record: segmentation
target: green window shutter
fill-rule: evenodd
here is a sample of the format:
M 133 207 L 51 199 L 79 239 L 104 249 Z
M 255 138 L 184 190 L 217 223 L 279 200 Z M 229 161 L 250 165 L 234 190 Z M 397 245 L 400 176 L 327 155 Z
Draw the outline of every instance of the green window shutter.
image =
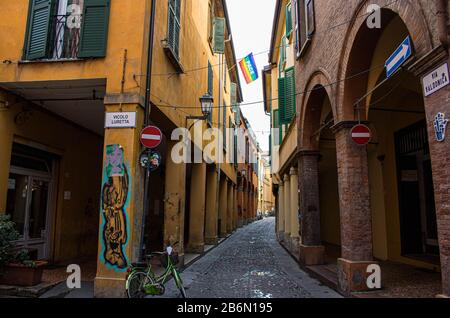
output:
M 181 0 L 169 0 L 168 15 L 168 26 L 167 43 L 175 57 L 179 60 L 179 54 L 180 50 L 179 47 L 179 42 L 181 25 L 180 21 L 181 13 Z
M 286 104 L 285 119 L 284 123 L 286 124 L 290 124 L 292 120 L 296 115 L 296 101 L 295 78 L 295 73 L 294 68 L 291 68 L 285 71 L 285 88 Z
M 110 6 L 110 0 L 85 0 L 82 21 L 81 36 L 80 47 L 78 57 L 83 58 L 105 57 L 106 53 L 108 33 Z
M 27 32 L 25 47 L 25 59 L 32 60 L 47 57 L 48 45 L 48 38 L 50 30 L 50 24 L 52 9 L 54 4 L 54 0 L 31 0 L 30 3 Z
M 234 131 L 233 146 L 233 152 L 234 150 L 233 157 L 235 167 L 239 166 L 238 165 L 238 146 L 237 148 L 238 143 L 238 139 L 236 131 L 236 127 L 234 127 Z
M 272 155 L 272 136 L 270 133 L 269 138 L 269 157 L 273 156 Z
M 241 106 L 237 105 L 237 112 L 235 114 L 235 122 L 237 126 L 240 126 L 241 122 L 241 118 L 240 107 Z
M 212 97 L 213 95 L 213 69 L 211 64 L 208 60 L 208 92 Z
M 227 126 L 227 110 L 225 101 L 223 101 L 222 109 L 223 111 L 223 146 L 225 151 L 227 150 L 226 146 L 227 140 L 227 132 L 226 134 Z
M 279 108 L 279 124 L 280 126 L 288 122 L 287 119 L 287 114 L 286 107 L 287 109 L 286 90 L 286 78 L 279 78 L 278 81 L 278 95 L 279 105 L 278 110 Z
M 291 3 L 286 6 L 286 34 L 288 38 L 291 34 L 293 29 L 292 12 L 292 7 Z
M 226 23 L 225 18 L 217 17 L 215 18 L 214 19 L 214 53 L 224 54 L 225 50 L 225 27 Z
M 275 132 L 274 139 L 274 145 L 277 146 L 281 144 L 281 128 L 279 122 L 279 111 L 278 109 L 273 111 L 273 127 Z
M 232 82 L 230 84 L 230 96 L 231 104 L 233 112 L 236 112 L 237 96 L 237 84 Z

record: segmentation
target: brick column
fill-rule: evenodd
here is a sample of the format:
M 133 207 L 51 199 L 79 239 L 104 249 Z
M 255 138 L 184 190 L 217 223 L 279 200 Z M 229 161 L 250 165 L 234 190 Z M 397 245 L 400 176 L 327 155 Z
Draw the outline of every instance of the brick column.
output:
M 323 264 L 325 251 L 321 241 L 320 214 L 319 178 L 318 165 L 319 152 L 311 151 L 300 151 L 298 160 L 299 166 L 299 206 L 302 232 L 299 255 L 301 262 L 305 265 L 316 265 Z
M 193 164 L 192 169 L 190 204 L 189 234 L 188 251 L 192 253 L 201 254 L 204 250 L 205 213 L 206 177 L 206 172 L 207 168 L 205 162 L 200 164 Z
M 366 279 L 367 281 L 367 266 L 373 263 L 372 226 L 370 203 L 370 193 L 368 173 L 368 168 L 367 147 L 357 145 L 351 140 L 350 133 L 351 128 L 357 124 L 356 122 L 341 122 L 334 126 L 333 130 L 336 136 L 336 142 L 339 186 L 342 258 L 338 259 L 338 283 L 341 290 L 347 293 L 357 291 L 367 290 Z
M 283 180 L 279 185 L 278 196 L 277 201 L 278 199 L 278 216 L 277 220 L 278 228 L 277 230 L 278 234 L 278 239 L 281 241 L 285 240 L 284 239 L 284 227 L 285 223 L 284 218 L 284 185 Z
M 450 104 L 449 100 L 450 86 L 448 86 L 424 98 L 424 106 L 426 113 L 430 154 L 432 166 L 437 224 L 441 266 L 442 284 L 442 294 L 438 297 L 450 297 L 450 158 L 449 154 L 450 144 L 450 124 L 447 125 L 447 129 L 445 133 L 445 140 L 441 142 L 437 141 L 434 125 L 435 118 L 438 113 L 443 113 L 446 119 L 450 119 Z M 433 51 L 426 59 L 421 59 L 409 69 L 419 78 L 432 72 L 449 61 L 448 56 L 448 52 L 441 47 Z

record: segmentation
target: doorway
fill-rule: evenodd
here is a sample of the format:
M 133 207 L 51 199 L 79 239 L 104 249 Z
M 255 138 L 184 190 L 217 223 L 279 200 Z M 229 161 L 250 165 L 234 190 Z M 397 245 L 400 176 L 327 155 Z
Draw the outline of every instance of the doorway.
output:
M 17 247 L 30 250 L 32 257 L 39 259 L 49 259 L 50 216 L 53 198 L 53 175 L 55 159 L 52 155 L 39 150 L 17 144 L 14 144 L 11 159 L 11 164 L 8 182 L 6 214 L 11 216 L 11 220 L 16 224 L 16 228 L 20 235 L 19 239 L 16 243 Z
M 399 190 L 400 222 L 401 228 L 402 254 L 406 256 L 429 255 L 439 255 L 437 225 L 431 163 L 429 152 L 426 122 L 422 121 L 403 129 L 395 134 L 395 139 L 397 158 L 397 170 Z

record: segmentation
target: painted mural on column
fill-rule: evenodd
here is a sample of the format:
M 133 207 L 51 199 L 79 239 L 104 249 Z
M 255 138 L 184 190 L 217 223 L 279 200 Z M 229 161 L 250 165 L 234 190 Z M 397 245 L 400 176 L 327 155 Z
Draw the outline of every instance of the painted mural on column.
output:
M 101 257 L 103 262 L 111 268 L 117 271 L 122 271 L 126 270 L 128 263 L 127 257 L 124 251 L 128 241 L 128 220 L 126 210 L 128 205 L 130 186 L 128 170 L 125 163 L 124 150 L 120 145 L 108 145 L 106 148 L 106 159 L 104 171 L 104 178 L 102 190 L 102 202 L 103 220 L 101 228 L 103 241 Z

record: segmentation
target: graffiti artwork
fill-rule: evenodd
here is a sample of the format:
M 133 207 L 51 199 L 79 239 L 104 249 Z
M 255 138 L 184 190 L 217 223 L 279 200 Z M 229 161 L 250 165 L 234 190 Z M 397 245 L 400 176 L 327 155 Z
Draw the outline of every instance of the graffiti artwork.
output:
M 119 145 L 109 145 L 106 149 L 106 153 L 105 182 L 102 189 L 102 203 L 104 222 L 103 230 L 104 250 L 103 256 L 106 263 L 117 269 L 125 269 L 127 266 L 127 259 L 124 252 L 124 247 L 128 241 L 127 224 L 127 218 L 125 209 L 127 204 L 129 189 L 129 175 L 124 160 L 124 149 Z

